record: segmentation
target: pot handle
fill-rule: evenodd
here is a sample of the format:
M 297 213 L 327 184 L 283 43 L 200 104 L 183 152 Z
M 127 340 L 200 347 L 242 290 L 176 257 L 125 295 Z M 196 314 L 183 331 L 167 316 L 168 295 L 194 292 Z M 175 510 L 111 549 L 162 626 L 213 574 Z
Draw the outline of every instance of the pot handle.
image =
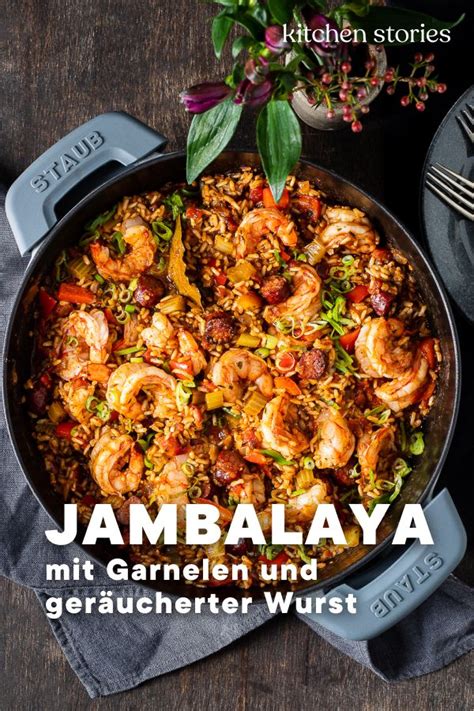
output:
M 327 601 L 336 596 L 344 600 L 349 593 L 356 597 L 356 613 L 350 613 L 344 605 L 341 614 L 327 612 L 327 602 L 320 613 L 308 613 L 308 617 L 342 638 L 353 640 L 367 640 L 379 635 L 407 616 L 432 594 L 448 576 L 461 560 L 466 550 L 466 532 L 449 492 L 444 488 L 423 510 L 434 541 L 433 545 L 422 545 L 417 541 L 407 546 L 402 554 L 393 552 L 375 567 L 370 567 L 358 584 L 355 577 L 324 594 Z
M 14 181 L 6 196 L 6 214 L 22 256 L 31 251 L 46 235 L 58 220 L 56 208 L 60 200 L 76 186 L 99 169 L 106 173 L 113 173 L 117 163 L 126 166 L 165 146 L 167 139 L 135 118 L 124 112 L 108 112 L 100 115 L 83 124 L 61 139 L 38 158 Z

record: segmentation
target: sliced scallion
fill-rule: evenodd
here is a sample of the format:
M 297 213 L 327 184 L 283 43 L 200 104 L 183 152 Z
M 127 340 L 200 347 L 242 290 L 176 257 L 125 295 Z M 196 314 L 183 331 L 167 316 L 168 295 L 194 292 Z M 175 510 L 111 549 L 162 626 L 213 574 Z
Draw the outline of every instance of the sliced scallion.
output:
M 261 449 L 260 452 L 270 457 L 274 460 L 276 464 L 283 466 L 294 466 L 296 462 L 287 459 L 281 455 L 278 451 L 271 449 Z
M 115 231 L 112 236 L 112 240 L 115 244 L 117 251 L 121 256 L 125 254 L 126 250 L 126 245 L 121 232 L 119 231 Z
M 165 221 L 160 220 L 156 220 L 151 223 L 153 234 L 160 240 L 167 242 L 171 241 L 173 235 L 173 231 Z
M 133 346 L 125 348 L 115 351 L 115 354 L 120 355 L 128 355 L 134 353 L 140 352 L 144 352 L 146 350 L 141 346 Z
M 420 431 L 413 433 L 411 437 L 410 436 L 409 449 L 410 453 L 416 456 L 418 456 L 422 454 L 424 450 L 424 442 L 423 433 Z

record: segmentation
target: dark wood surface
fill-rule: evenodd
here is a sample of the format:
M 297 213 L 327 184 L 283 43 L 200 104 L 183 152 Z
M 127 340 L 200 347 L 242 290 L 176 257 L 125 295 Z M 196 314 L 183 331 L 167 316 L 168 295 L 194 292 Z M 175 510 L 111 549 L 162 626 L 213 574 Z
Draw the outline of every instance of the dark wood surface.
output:
M 35 157 L 75 126 L 97 114 L 112 109 L 124 109 L 167 135 L 170 149 L 183 148 L 189 120 L 178 101 L 178 91 L 193 83 L 222 75 L 209 44 L 210 7 L 191 0 L 4 0 L 1 6 L 2 36 L 6 45 L 0 77 L 2 120 L 0 178 L 7 183 L 16 177 Z M 218 654 L 182 670 L 152 681 L 133 691 L 91 702 L 60 651 L 33 593 L 4 580 L 0 605 L 5 643 L 2 658 L 2 708 L 57 711 L 65 709 L 222 709 L 325 709 L 401 710 L 413 705 L 418 709 L 472 709 L 473 700 L 468 693 L 472 662 L 467 656 L 438 672 L 415 680 L 389 685 L 332 648 L 296 619 L 281 617 Z M 433 98 L 424 116 L 401 108 L 388 97 L 379 101 L 360 137 L 347 132 L 322 133 L 305 129 L 304 150 L 307 156 L 357 182 L 384 201 L 416 231 L 419 179 L 424 156 L 432 136 L 444 113 L 470 82 L 464 53 L 468 49 L 467 28 L 461 30 L 455 45 L 443 49 L 440 63 L 442 78 L 448 80 L 450 92 Z M 472 499 L 465 495 L 468 479 L 467 460 L 472 462 L 473 392 L 472 376 L 468 372 L 464 387 L 462 416 L 442 483 L 447 483 L 466 522 L 472 519 Z M 254 147 L 252 117 L 248 117 L 233 143 L 238 147 Z M 473 363 L 472 330 L 459 319 L 465 362 Z M 470 553 L 457 571 L 460 577 L 473 584 L 473 557 Z M 448 4 L 452 11 L 469 3 L 452 2 Z

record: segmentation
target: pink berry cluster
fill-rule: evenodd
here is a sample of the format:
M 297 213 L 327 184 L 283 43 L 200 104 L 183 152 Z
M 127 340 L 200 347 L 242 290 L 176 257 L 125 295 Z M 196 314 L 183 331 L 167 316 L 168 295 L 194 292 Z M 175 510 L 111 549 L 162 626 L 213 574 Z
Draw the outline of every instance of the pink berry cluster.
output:
M 414 57 L 414 61 L 410 64 L 411 70 L 408 75 L 401 74 L 399 67 L 389 67 L 383 75 L 376 73 L 376 62 L 372 59 L 365 62 L 365 74 L 359 76 L 351 74 L 353 68 L 350 60 L 334 62 L 330 70 L 326 68 L 318 77 L 311 72 L 307 73 L 304 79 L 306 93 L 310 103 L 327 106 L 326 117 L 331 120 L 336 116 L 335 107 L 342 105 L 342 119 L 351 124 L 352 132 L 359 133 L 364 128 L 358 116 L 369 113 L 369 106 L 364 103 L 371 88 L 386 85 L 386 92 L 392 96 L 399 86 L 405 86 L 408 93 L 401 97 L 400 102 L 403 107 L 413 103 L 418 111 L 423 111 L 430 92 L 444 93 L 447 87 L 432 76 L 435 69 L 433 64 L 434 54 L 430 53 L 424 56 L 418 52 Z
M 420 53 L 417 53 L 411 66 L 412 70 L 409 76 L 404 77 L 400 75 L 398 69 L 388 68 L 385 76 L 385 80 L 388 85 L 386 88 L 387 93 L 391 95 L 395 93 L 398 84 L 405 84 L 409 92 L 401 97 L 400 102 L 402 106 L 407 106 L 413 102 L 417 110 L 421 112 L 425 110 L 425 103 L 429 97 L 429 93 L 444 93 L 447 88 L 446 84 L 438 82 L 437 79 L 432 76 L 435 68 L 432 63 L 434 59 L 434 54 L 430 53 L 424 56 Z

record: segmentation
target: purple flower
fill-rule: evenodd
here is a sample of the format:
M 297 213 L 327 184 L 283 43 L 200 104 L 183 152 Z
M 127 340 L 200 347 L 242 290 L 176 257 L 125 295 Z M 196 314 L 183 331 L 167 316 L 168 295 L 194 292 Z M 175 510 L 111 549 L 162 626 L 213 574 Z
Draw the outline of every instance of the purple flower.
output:
M 248 106 L 259 106 L 265 103 L 269 100 L 272 94 L 273 90 L 273 84 L 270 79 L 266 79 L 263 83 L 254 87 L 251 94 L 250 98 L 245 101 Z
M 309 8 L 302 8 L 302 15 L 305 23 L 309 31 L 310 41 L 306 44 L 318 54 L 323 56 L 332 53 L 338 46 L 337 37 L 339 33 L 339 27 L 333 20 Z
M 204 112 L 220 103 L 230 95 L 231 89 L 223 82 L 208 82 L 195 85 L 182 92 L 180 98 L 186 109 L 192 113 L 200 113 Z
M 273 84 L 270 79 L 266 79 L 260 84 L 256 85 L 251 83 L 249 79 L 244 79 L 238 86 L 235 94 L 234 101 L 236 104 L 240 104 L 244 103 L 248 106 L 259 106 L 265 103 L 271 96 L 273 89 Z
M 248 93 L 250 88 L 253 86 L 249 79 L 244 79 L 239 83 L 237 87 L 236 92 L 234 99 L 234 103 L 239 105 L 245 102 L 247 93 Z
M 275 54 L 279 54 L 290 47 L 289 43 L 286 41 L 284 39 L 283 27 L 278 25 L 274 25 L 269 27 L 265 31 L 265 44 L 268 49 Z

